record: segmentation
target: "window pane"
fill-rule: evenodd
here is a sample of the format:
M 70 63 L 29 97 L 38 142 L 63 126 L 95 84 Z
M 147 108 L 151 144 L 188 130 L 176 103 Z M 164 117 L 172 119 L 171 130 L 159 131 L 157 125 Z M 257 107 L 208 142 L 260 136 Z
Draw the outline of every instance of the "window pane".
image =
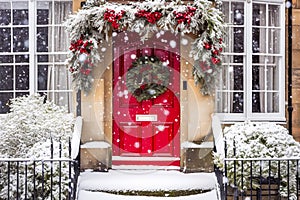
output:
M 0 8 L 0 26 L 9 25 L 11 21 L 11 16 L 10 3 L 2 2 L 1 1 Z
M 253 101 L 252 108 L 252 112 L 255 113 L 275 113 L 279 112 L 279 93 L 277 92 L 254 92 L 252 95 L 252 103 Z
M 266 28 L 253 28 L 252 31 L 252 35 L 253 39 L 252 40 L 253 44 L 252 45 L 253 53 L 266 53 L 266 46 L 269 45 L 265 42 L 267 42 L 266 32 Z
M 65 27 L 55 27 L 54 30 L 54 39 L 53 43 L 54 45 L 54 49 L 51 50 L 54 51 L 59 51 L 57 52 L 67 51 L 67 47 L 69 46 L 68 41 L 68 35 L 66 31 L 65 32 Z M 60 38 L 64 38 L 64 40 L 60 40 Z
M 252 22 L 253 26 L 266 26 L 267 22 L 266 24 L 266 5 L 264 4 L 253 4 L 252 17 Z
M 267 45 L 268 45 L 268 53 L 273 54 L 279 54 L 280 52 L 280 31 L 282 30 L 278 29 L 272 28 L 268 30 L 268 41 L 269 41 Z
M 267 92 L 267 112 L 270 113 L 278 113 L 279 111 L 279 93 L 274 93 L 269 92 L 268 94 Z
M 233 68 L 234 80 L 234 90 L 243 90 L 244 86 L 243 88 L 244 82 L 243 84 L 244 80 L 243 66 L 236 66 Z
M 62 106 L 69 107 L 69 108 L 70 109 L 70 102 L 72 101 L 72 93 L 60 92 L 48 92 L 47 97 L 50 101 L 54 101 L 54 103 L 60 106 Z M 71 111 L 69 110 L 69 112 Z
M 12 92 L 6 93 L 0 92 L 0 113 L 7 113 L 9 112 L 9 108 L 8 105 L 9 99 L 13 98 L 13 94 Z M 1 73 L 0 76 L 1 78 Z
M 25 66 L 16 66 L 16 90 L 28 90 L 29 88 L 29 66 L 27 65 Z
M 217 111 L 220 113 L 230 113 L 230 106 L 231 104 L 229 99 L 228 98 L 228 93 L 224 92 L 217 92 L 216 97 L 216 103 Z
M 265 72 L 265 67 L 263 66 L 253 66 L 252 75 L 252 90 L 264 90 L 265 88 L 265 79 L 266 81 Z
M 57 13 L 61 14 L 60 15 L 54 18 L 54 24 L 63 24 L 64 20 L 65 22 L 66 20 L 71 13 L 72 15 L 72 3 L 71 5 L 70 1 L 55 1 L 54 4 L 54 9 Z
M 54 57 L 54 61 L 57 62 L 65 62 L 65 61 L 67 58 L 67 54 L 58 54 L 60 55 L 55 55 Z
M 227 23 L 237 25 L 243 25 L 244 23 L 244 2 L 240 2 L 236 1 L 233 2 L 229 1 L 230 2 L 225 1 L 223 2 L 222 3 L 222 9 L 223 13 L 227 13 L 224 16 L 224 21 Z
M 220 85 L 221 84 L 219 88 L 222 90 L 233 90 L 233 67 L 231 66 L 223 66 L 222 69 L 221 75 L 222 74 Z
M 23 6 L 23 9 L 15 9 L 13 11 L 13 25 L 28 25 L 28 10 L 26 9 L 24 9 L 26 7 L 28 7 L 27 2 L 23 2 L 22 4 L 24 4 Z M 13 4 L 13 9 L 14 7 L 14 2 Z M 20 3 L 18 3 L 18 7 L 19 5 Z
M 11 29 L 9 28 L 0 28 L 0 52 L 11 52 Z
M 268 6 L 269 10 L 269 20 L 268 25 L 271 26 L 279 27 L 281 26 L 280 21 L 280 15 L 281 17 L 280 11 L 281 13 L 280 8 L 280 6 L 278 5 L 270 5 Z
M 244 23 L 244 3 L 240 3 L 236 2 L 238 3 L 232 3 L 232 14 L 233 24 L 236 25 L 243 25 Z
M 49 56 L 47 55 L 38 55 L 37 58 L 38 62 L 48 62 L 49 60 Z
M 37 25 L 45 25 L 49 24 L 50 21 L 49 16 L 49 2 L 47 1 L 38 1 L 37 4 Z
M 16 97 L 27 96 L 29 95 L 29 92 L 16 92 Z
M 38 68 L 38 81 L 37 79 L 38 90 L 47 90 L 48 86 L 47 88 L 48 80 L 47 82 L 48 76 L 48 65 L 39 65 Z
M 59 65 L 61 66 L 55 66 L 54 77 L 55 77 L 54 84 L 54 89 L 57 90 L 67 90 L 70 86 L 70 80 L 69 73 L 67 69 L 64 65 Z
M 230 27 L 226 27 L 225 30 L 226 34 L 227 32 L 228 34 L 228 37 L 224 37 L 224 42 L 226 45 L 224 49 L 224 52 L 232 52 L 233 46 L 233 40 L 232 42 L 233 38 L 231 37 L 229 37 L 229 35 L 232 35 L 233 33 L 233 29 Z
M 14 52 L 28 52 L 29 50 L 29 28 L 25 27 L 23 28 L 14 28 L 13 31 L 13 38 Z
M 39 27 L 37 28 L 36 43 L 36 48 L 37 52 L 48 52 L 48 42 L 49 40 L 48 27 Z
M 12 90 L 13 88 L 13 67 L 11 66 L 0 66 L 0 90 Z
M 0 63 L 12 63 L 13 61 L 13 56 L 5 55 L 0 55 Z
M 234 37 L 233 35 L 234 51 L 232 52 L 240 53 L 244 52 L 244 28 L 242 27 L 237 27 L 233 28 L 234 32 L 233 31 Z
M 233 94 L 233 107 L 231 112 L 234 113 L 243 113 L 244 111 L 244 96 L 242 92 L 236 92 L 234 93 Z
M 49 23 L 48 10 L 42 9 L 38 9 L 37 12 L 37 24 L 40 25 L 45 25 Z
M 273 90 L 278 91 L 279 89 L 279 71 L 277 66 L 269 65 L 271 66 L 267 66 L 267 71 L 266 76 L 267 80 L 266 87 L 267 90 Z
M 252 90 L 274 90 L 278 91 L 279 89 L 279 59 L 278 57 L 264 56 L 253 56 L 253 63 L 256 63 L 253 65 L 252 76 Z
M 25 55 L 16 55 L 15 58 L 15 62 L 18 63 L 29 63 L 29 55 L 27 54 L 23 54 Z
M 265 107 L 260 107 L 264 105 L 263 102 L 260 101 L 262 100 L 264 96 L 263 97 L 263 93 L 257 92 L 253 92 L 252 95 L 252 112 L 256 113 L 263 112 L 262 109 L 263 108 Z

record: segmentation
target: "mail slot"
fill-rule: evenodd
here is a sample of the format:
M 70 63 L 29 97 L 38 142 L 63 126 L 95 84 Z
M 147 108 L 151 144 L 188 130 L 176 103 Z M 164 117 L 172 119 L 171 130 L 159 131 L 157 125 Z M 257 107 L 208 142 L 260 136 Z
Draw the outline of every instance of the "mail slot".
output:
M 147 114 L 137 114 L 136 117 L 136 121 L 157 121 L 157 115 L 153 115 L 149 114 L 151 115 Z

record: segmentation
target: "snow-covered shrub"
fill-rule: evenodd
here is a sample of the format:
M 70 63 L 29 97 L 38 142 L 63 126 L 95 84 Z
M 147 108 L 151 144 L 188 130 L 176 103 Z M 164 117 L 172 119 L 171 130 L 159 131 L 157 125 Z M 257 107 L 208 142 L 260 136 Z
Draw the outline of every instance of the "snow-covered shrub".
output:
M 28 149 L 36 143 L 51 137 L 66 139 L 71 135 L 74 118 L 72 114 L 68 113 L 64 107 L 60 107 L 49 101 L 45 101 L 44 97 L 37 94 L 33 95 L 20 97 L 11 100 L 10 109 L 11 112 L 3 119 L 0 128 L 1 133 L 0 138 L 0 143 L 1 147 L 6 147 L 0 149 L 0 157 L 22 157 L 26 155 Z
M 260 123 L 247 122 L 243 123 L 237 123 L 229 127 L 224 128 L 224 137 L 227 147 L 227 158 L 283 158 L 300 157 L 300 144 L 289 134 L 287 129 L 282 126 L 270 122 Z M 297 161 L 289 161 L 289 172 L 287 168 L 287 161 L 280 161 L 280 168 L 278 168 L 278 161 L 271 161 L 269 167 L 269 161 L 247 161 L 239 162 L 227 161 L 226 166 L 228 180 L 230 184 L 234 184 L 234 178 L 236 178 L 236 186 L 241 190 L 245 191 L 251 188 L 250 176 L 255 177 L 269 178 L 270 177 L 281 180 L 280 193 L 283 196 L 287 196 L 288 191 L 287 183 L 289 174 L 289 191 L 293 200 L 296 196 L 296 183 Z M 221 155 L 215 153 L 214 160 L 216 165 L 224 170 L 224 161 Z M 259 179 L 252 179 L 252 188 L 259 188 Z M 250 166 L 252 164 L 252 172 Z M 233 174 L 235 170 L 237 174 Z
M 9 181 L 10 195 L 15 198 L 17 194 L 16 180 L 18 173 L 19 190 L 19 194 L 22 200 L 25 194 L 25 188 L 26 186 L 27 196 L 30 200 L 34 193 L 34 180 L 35 182 L 36 194 L 41 194 L 42 190 L 44 199 L 50 199 L 51 187 L 50 189 L 51 181 L 53 184 L 52 191 L 54 199 L 58 199 L 59 184 L 61 181 L 61 193 L 63 200 L 68 191 L 69 175 L 69 168 L 67 162 L 50 162 L 46 160 L 53 156 L 53 159 L 62 158 L 69 158 L 68 146 L 73 127 L 74 119 L 73 115 L 67 112 L 66 108 L 55 105 L 53 102 L 46 101 L 42 96 L 36 94 L 34 95 L 21 97 L 11 100 L 10 109 L 10 113 L 5 118 L 1 120 L 0 133 L 0 158 L 22 158 L 32 160 L 24 164 L 24 162 L 20 163 L 14 162 L 10 164 L 10 181 L 5 173 L 0 173 L 0 199 L 7 196 L 8 189 L 7 187 Z M 0 163 L 2 169 L 8 169 L 7 163 Z M 53 143 L 53 155 L 51 155 L 51 139 Z M 42 160 L 36 161 L 34 166 L 34 160 Z M 27 178 L 27 184 L 24 183 Z M 51 179 L 51 171 L 53 175 Z M 61 180 L 58 179 L 61 175 Z

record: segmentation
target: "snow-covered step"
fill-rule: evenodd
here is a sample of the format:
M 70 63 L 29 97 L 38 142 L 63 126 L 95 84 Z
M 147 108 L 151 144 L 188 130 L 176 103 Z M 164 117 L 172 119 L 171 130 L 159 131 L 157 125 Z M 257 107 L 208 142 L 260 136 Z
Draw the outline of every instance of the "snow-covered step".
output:
M 183 173 L 178 171 L 168 170 L 109 170 L 109 172 L 82 172 L 79 178 L 78 191 L 78 200 L 109 199 L 148 199 L 149 197 L 140 197 L 116 195 L 105 193 L 105 191 L 121 192 L 128 191 L 169 191 L 196 190 L 209 191 L 201 194 L 182 197 L 169 197 L 170 198 L 186 200 L 193 199 L 201 199 L 200 196 L 206 199 L 214 200 L 217 199 L 217 185 L 216 178 L 214 173 Z M 153 199 L 159 199 L 165 197 L 151 197 Z
M 218 200 L 217 192 L 214 188 L 214 190 L 200 194 L 186 196 L 174 197 L 158 197 L 138 196 L 133 196 L 117 195 L 101 192 L 94 192 L 82 190 L 80 191 L 78 196 L 78 200 L 146 200 L 195 200 Z

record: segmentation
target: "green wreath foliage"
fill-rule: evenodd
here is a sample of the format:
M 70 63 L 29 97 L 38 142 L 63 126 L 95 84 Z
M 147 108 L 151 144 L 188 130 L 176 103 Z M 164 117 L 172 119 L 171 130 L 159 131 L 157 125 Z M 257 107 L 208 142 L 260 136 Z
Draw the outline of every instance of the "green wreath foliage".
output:
M 164 63 L 156 56 L 141 56 L 133 62 L 131 66 L 126 75 L 126 85 L 129 92 L 136 98 L 138 102 L 155 98 L 167 91 L 167 87 L 169 83 L 170 79 L 170 70 L 168 66 Z

